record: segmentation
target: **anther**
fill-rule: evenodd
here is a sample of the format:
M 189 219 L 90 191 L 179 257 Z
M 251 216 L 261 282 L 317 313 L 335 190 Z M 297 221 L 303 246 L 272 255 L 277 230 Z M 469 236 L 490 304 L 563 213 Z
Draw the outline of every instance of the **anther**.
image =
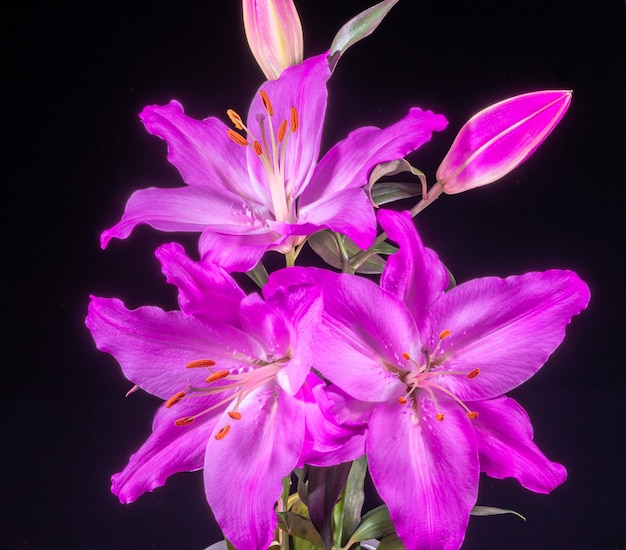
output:
M 174 422 L 176 426 L 185 426 L 189 425 L 195 421 L 194 417 L 188 416 L 187 417 L 183 417 L 178 419 Z
M 403 396 L 402 396 L 398 398 L 397 402 L 401 405 L 405 405 L 407 402 L 407 398 Z
M 441 331 L 439 335 L 439 339 L 442 340 L 449 337 L 451 335 L 451 331 L 448 329 L 444 329 L 446 330 Z
M 249 144 L 245 137 L 231 129 L 228 129 L 227 133 L 229 138 L 233 141 L 239 145 L 244 146 L 248 146 Z
M 444 414 L 440 413 L 438 413 L 435 418 L 436 418 L 437 421 L 443 421 L 445 417 Z
M 220 440 L 224 438 L 228 433 L 230 430 L 230 425 L 227 424 L 227 425 L 222 428 L 215 436 L 215 440 Z
M 208 367 L 212 367 L 216 365 L 215 361 L 214 361 L 210 359 L 201 359 L 197 360 L 194 360 L 190 362 L 186 365 L 186 368 L 195 368 Z
M 470 411 L 465 415 L 470 419 L 476 419 L 479 415 L 479 413 L 475 411 Z
M 221 370 L 212 374 L 204 380 L 207 384 L 208 383 L 216 381 L 225 378 L 231 373 L 227 370 Z
M 295 107 L 292 106 L 290 110 L 290 129 L 292 133 L 296 131 L 298 129 L 299 125 L 299 116 L 297 111 Z
M 240 420 L 242 417 L 241 413 L 240 413 L 237 411 L 230 411 L 227 413 L 229 417 L 235 420 Z
M 271 117 L 274 113 L 273 107 L 271 103 L 268 95 L 264 90 L 260 90 L 260 95 L 265 109 Z
M 243 130 L 244 129 L 243 125 L 243 121 L 238 113 L 231 109 L 227 109 L 227 115 L 235 127 L 235 128 L 239 130 Z
M 407 352 L 402 352 L 402 358 L 407 361 L 411 359 L 411 357 L 409 353 Z
M 471 372 L 467 374 L 467 378 L 470 379 L 472 379 L 476 377 L 480 373 L 480 369 L 478 368 L 476 368 L 471 371 Z
M 277 139 L 279 143 L 282 142 L 285 136 L 287 127 L 287 121 L 283 120 L 280 125 L 278 129 L 277 135 Z
M 256 140 L 253 144 L 253 147 L 255 152 L 258 156 L 262 156 L 263 154 L 263 150 L 261 144 L 257 141 Z
M 185 392 L 184 391 L 180 391 L 168 399 L 165 403 L 165 408 L 169 408 L 176 404 L 177 403 L 185 396 Z

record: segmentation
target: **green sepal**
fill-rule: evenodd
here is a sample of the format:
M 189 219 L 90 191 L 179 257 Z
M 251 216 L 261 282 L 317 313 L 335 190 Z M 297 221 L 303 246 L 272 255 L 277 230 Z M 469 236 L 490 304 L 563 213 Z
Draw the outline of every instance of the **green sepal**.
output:
M 469 515 L 478 516 L 487 516 L 507 514 L 512 514 L 526 521 L 525 517 L 519 513 L 513 510 L 497 508 L 498 507 L 478 506 L 474 506 L 471 511 Z
M 380 24 L 389 11 L 400 0 L 385 0 L 362 12 L 343 25 L 334 38 L 331 45 L 328 61 L 331 72 L 334 70 L 339 59 L 349 47 L 371 34 Z
M 384 504 L 364 514 L 357 528 L 350 537 L 346 546 L 350 546 L 355 543 L 370 539 L 380 539 L 386 535 L 395 534 L 395 527 L 391 521 L 388 509 Z
M 325 550 L 325 546 L 320 535 L 310 520 L 303 517 L 298 514 L 291 512 L 277 512 L 278 522 L 278 527 L 293 537 L 303 539 L 311 544 L 311 550 Z M 299 547 L 303 550 L 304 547 Z

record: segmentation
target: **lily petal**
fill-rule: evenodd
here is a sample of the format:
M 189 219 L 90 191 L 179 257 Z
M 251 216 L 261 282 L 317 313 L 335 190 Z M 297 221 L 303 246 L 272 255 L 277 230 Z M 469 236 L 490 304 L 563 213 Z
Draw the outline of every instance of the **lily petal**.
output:
M 502 479 L 513 476 L 526 488 L 535 492 L 547 494 L 564 482 L 567 476 L 565 468 L 561 464 L 550 462 L 533 441 L 533 430 L 526 411 L 513 399 L 505 397 L 471 403 L 471 408 L 480 414 L 473 422 L 477 438 L 481 470 L 491 477 Z

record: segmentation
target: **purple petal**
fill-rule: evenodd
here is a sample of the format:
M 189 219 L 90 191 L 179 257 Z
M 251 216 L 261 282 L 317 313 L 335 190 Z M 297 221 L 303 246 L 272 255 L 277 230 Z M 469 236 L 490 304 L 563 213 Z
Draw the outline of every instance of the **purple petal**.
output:
M 161 263 L 163 272 L 166 276 L 168 282 L 177 286 L 179 290 L 179 304 L 182 311 L 205 321 L 224 322 L 233 326 L 239 326 L 239 305 L 246 295 L 227 272 L 214 264 L 195 262 L 186 255 L 182 246 L 176 243 L 172 243 L 161 246 L 155 253 Z
M 436 361 L 445 363 L 437 370 L 469 372 L 477 368 L 481 374 L 470 380 L 461 375 L 440 376 L 437 380 L 463 400 L 480 400 L 500 396 L 530 378 L 546 361 L 562 340 L 571 318 L 585 308 L 589 299 L 589 288 L 573 272 L 554 270 L 541 273 L 530 273 L 505 279 L 491 278 L 476 279 L 460 285 L 447 292 L 430 310 L 424 335 L 431 335 L 431 341 L 427 343 L 432 349 L 439 333 L 448 328 L 452 335 L 443 341 Z
M 529 157 L 557 125 L 569 106 L 572 92 L 563 90 L 547 90 L 516 96 L 497 103 L 476 114 L 463 126 L 437 171 L 437 179 L 443 186 L 444 192 L 450 194 L 459 193 L 472 188 L 488 184 L 501 178 Z
M 528 416 L 522 407 L 512 399 L 505 397 L 494 399 L 471 403 L 471 408 L 479 413 L 479 417 L 472 422 L 476 432 L 481 470 L 491 477 L 502 479 L 513 476 L 526 488 L 535 492 L 547 494 L 565 481 L 567 474 L 563 465 L 549 461 L 533 442 L 533 430 Z
M 186 369 L 186 364 L 193 360 L 212 359 L 223 369 L 250 365 L 232 355 L 234 351 L 239 352 L 237 356 L 265 359 L 265 352 L 254 339 L 236 328 L 221 324 L 210 325 L 177 311 L 166 312 L 156 307 L 143 307 L 132 311 L 125 308 L 120 300 L 92 297 L 86 323 L 99 349 L 114 356 L 119 363 L 126 377 L 146 391 L 163 399 L 168 399 L 189 385 L 202 386 L 207 375 L 203 369 Z
M 436 421 L 431 400 L 424 400 L 419 403 L 419 421 L 416 422 L 411 406 L 400 406 L 396 402 L 381 404 L 374 409 L 369 422 L 367 445 L 368 466 L 378 493 L 388 507 L 398 535 L 408 550 L 434 550 L 457 549 L 461 546 L 468 523 L 470 511 L 476 501 L 478 489 L 479 467 L 476 443 L 471 425 L 456 405 L 441 401 L 440 406 L 445 415 L 445 421 Z
M 206 443 L 221 412 L 202 416 L 192 424 L 187 426 L 175 426 L 174 420 L 190 414 L 189 407 L 181 407 L 177 405 L 170 409 L 161 406 L 155 416 L 151 435 L 136 453 L 132 455 L 123 471 L 112 476 L 112 492 L 124 503 L 131 503 L 143 494 L 163 485 L 169 476 L 179 472 L 194 471 L 203 467 Z
M 379 210 L 378 219 L 383 229 L 388 235 L 390 239 L 398 244 L 399 250 L 396 254 L 390 255 L 381 277 L 380 285 L 403 301 L 413 314 L 418 330 L 422 329 L 426 314 L 431 305 L 443 295 L 449 283 L 448 272 L 434 251 L 425 247 L 421 241 L 409 212 L 398 213 L 388 210 Z
M 327 99 L 326 83 L 331 74 L 327 63 L 327 53 L 307 59 L 299 65 L 285 69 L 279 79 L 265 82 L 260 88 L 269 96 L 275 114 L 270 117 L 264 107 L 260 95 L 256 94 L 251 104 L 248 116 L 248 127 L 257 140 L 262 141 L 262 132 L 258 121 L 259 117 L 263 119 L 266 127 L 271 123 L 276 136 L 280 124 L 283 120 L 290 121 L 292 107 L 296 108 L 299 118 L 299 125 L 295 133 L 289 134 L 285 140 L 286 148 L 285 157 L 284 180 L 290 188 L 286 190 L 293 196 L 298 196 L 303 185 L 307 183 L 318 160 L 322 131 Z M 247 157 L 250 176 L 254 183 L 267 197 L 270 193 L 267 175 L 260 160 L 252 148 L 248 148 Z
M 276 524 L 275 503 L 282 493 L 282 479 L 289 475 L 298 462 L 304 439 L 304 405 L 299 401 L 269 383 L 246 398 L 239 408 L 243 418 L 232 422 L 228 435 L 220 440 L 211 437 L 207 445 L 204 470 L 205 488 L 207 499 L 225 536 L 235 547 L 253 550 L 266 550 L 272 539 Z
M 447 124 L 445 117 L 413 107 L 406 117 L 386 128 L 364 127 L 354 131 L 328 151 L 317 167 L 309 184 L 300 197 L 300 206 L 311 204 L 326 195 L 331 195 L 344 189 L 364 187 L 368 182 L 370 172 L 377 164 L 402 158 L 409 153 L 417 149 L 429 140 L 433 131 L 443 130 Z

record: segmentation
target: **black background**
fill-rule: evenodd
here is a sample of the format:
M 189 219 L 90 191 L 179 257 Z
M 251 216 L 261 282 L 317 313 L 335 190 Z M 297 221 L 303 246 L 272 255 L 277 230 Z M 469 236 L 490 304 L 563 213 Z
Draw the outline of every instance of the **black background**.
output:
M 54 3 L 24 3 L 5 19 L 5 142 L 2 250 L 4 334 L 1 408 L 3 421 L 2 544 L 3 548 L 98 549 L 161 548 L 199 550 L 220 538 L 204 496 L 200 472 L 176 475 L 162 488 L 125 507 L 109 492 L 109 478 L 148 435 L 157 400 L 139 393 L 124 399 L 128 387 L 113 358 L 97 351 L 83 323 L 89 294 L 121 297 L 130 308 L 149 303 L 175 308 L 175 293 L 162 276 L 152 251 L 158 244 L 178 239 L 193 253 L 195 236 L 162 234 L 142 226 L 126 241 L 113 241 L 106 252 L 99 249 L 99 233 L 117 221 L 131 192 L 139 187 L 181 185 L 180 175 L 165 161 L 165 144 L 145 132 L 136 115 L 144 106 L 179 99 L 192 117 L 223 116 L 228 107 L 244 112 L 262 77 L 244 41 L 240 2 L 137 2 L 118 9 L 95 3 L 79 5 L 62 1 Z M 323 147 L 327 148 L 357 126 L 392 124 L 413 105 L 445 114 L 451 124 L 410 159 L 434 181 L 434 172 L 459 128 L 471 114 L 505 97 L 542 88 L 574 89 L 573 104 L 555 131 L 526 163 L 497 184 L 437 201 L 416 220 L 426 243 L 437 250 L 459 281 L 486 275 L 506 275 L 555 267 L 575 269 L 591 285 L 591 306 L 569 326 L 566 340 L 542 371 L 513 393 L 533 418 L 536 441 L 549 457 L 566 465 L 570 478 L 550 496 L 530 494 L 514 481 L 481 480 L 480 503 L 519 510 L 529 521 L 510 516 L 471 519 L 464 549 L 626 548 L 625 457 L 624 273 L 624 91 L 626 82 L 625 11 L 621 1 L 431 2 L 400 1 L 374 35 L 347 51 L 332 78 Z M 301 0 L 298 4 L 304 27 L 306 56 L 323 52 L 342 23 L 370 5 L 370 0 Z

